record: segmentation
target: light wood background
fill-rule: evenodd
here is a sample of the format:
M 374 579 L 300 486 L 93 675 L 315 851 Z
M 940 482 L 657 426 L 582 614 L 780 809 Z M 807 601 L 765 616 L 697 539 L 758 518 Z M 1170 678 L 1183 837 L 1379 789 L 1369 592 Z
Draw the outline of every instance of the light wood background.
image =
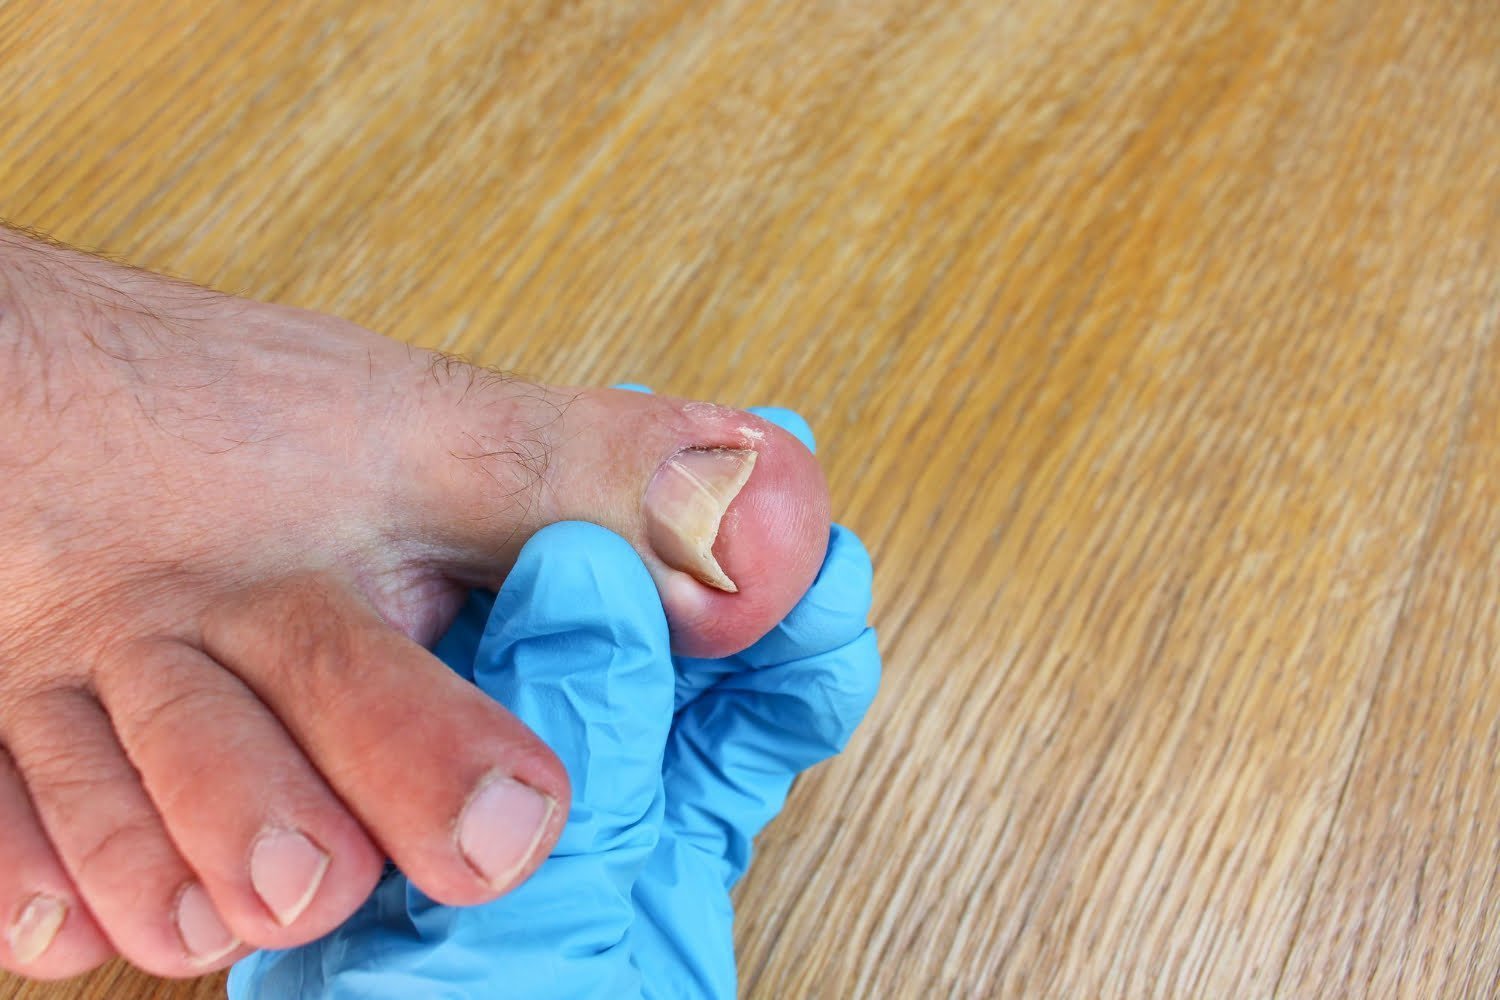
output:
M 838 513 L 876 554 L 887 679 L 872 717 L 847 755 L 803 780 L 739 895 L 743 986 L 753 997 L 1108 996 L 1496 996 L 1500 987 L 1500 8 L 1491 0 L 792 0 L 220 4 L 0 1 L 0 216 L 230 290 L 340 313 L 374 328 L 560 382 L 645 381 L 677 394 L 798 407 L 820 431 Z M 0 978 L 0 995 L 17 998 L 216 996 L 221 979 L 168 986 L 113 966 L 86 980 L 42 988 Z

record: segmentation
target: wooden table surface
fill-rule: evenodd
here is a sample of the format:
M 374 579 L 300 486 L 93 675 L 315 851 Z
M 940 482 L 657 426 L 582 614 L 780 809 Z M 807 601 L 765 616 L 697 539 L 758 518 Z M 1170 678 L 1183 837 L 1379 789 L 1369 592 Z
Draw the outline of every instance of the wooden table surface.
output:
M 838 514 L 875 552 L 887 677 L 872 717 L 846 755 L 803 779 L 739 894 L 742 984 L 755 997 L 1097 996 L 1493 996 L 1500 992 L 1500 10 L 1492 0 L 798 0 L 204 4 L 9 1 L 0 12 L 0 216 L 222 288 L 340 313 L 381 331 L 560 382 L 645 381 L 676 394 L 800 408 L 820 432 Z M 170 986 L 114 965 L 84 980 L 42 987 L 0 978 L 5 998 L 217 996 L 222 977 Z

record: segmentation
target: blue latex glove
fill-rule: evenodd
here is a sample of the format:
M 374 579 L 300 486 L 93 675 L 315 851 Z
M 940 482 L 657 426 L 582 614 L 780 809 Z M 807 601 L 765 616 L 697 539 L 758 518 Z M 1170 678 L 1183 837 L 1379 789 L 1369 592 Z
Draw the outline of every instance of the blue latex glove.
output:
M 730 889 L 749 865 L 752 839 L 780 810 L 796 774 L 841 750 L 873 698 L 880 670 L 874 635 L 867 625 L 872 575 L 868 556 L 854 535 L 835 526 L 822 570 L 808 594 L 778 627 L 742 655 L 716 660 L 673 658 L 657 592 L 639 558 L 622 539 L 597 526 L 571 522 L 546 528 L 528 543 L 498 596 L 475 593 L 435 651 L 525 721 L 555 750 L 569 771 L 574 795 L 568 822 L 553 854 L 530 880 L 501 900 L 468 909 L 438 906 L 393 871 L 349 921 L 322 940 L 288 951 L 255 953 L 235 965 L 228 982 L 232 1000 L 530 997 L 538 998 L 733 997 L 736 991 Z M 786 411 L 759 411 L 765 415 L 812 445 L 805 423 Z

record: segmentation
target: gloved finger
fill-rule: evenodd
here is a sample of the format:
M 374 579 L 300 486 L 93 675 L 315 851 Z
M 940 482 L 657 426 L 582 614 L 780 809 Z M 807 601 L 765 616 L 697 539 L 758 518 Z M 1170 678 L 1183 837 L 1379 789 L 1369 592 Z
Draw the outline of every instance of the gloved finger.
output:
M 652 389 L 644 385 L 633 383 L 616 383 L 612 388 L 646 394 L 654 394 Z
M 634 915 L 630 889 L 656 843 L 663 806 L 661 760 L 672 711 L 673 671 L 666 619 L 650 577 L 634 550 L 621 538 L 593 524 L 569 523 L 544 528 L 526 548 L 537 546 L 533 559 L 524 553 L 498 596 L 475 661 L 474 681 L 532 727 L 563 761 L 573 786 L 570 818 L 552 856 L 531 880 L 495 905 L 484 930 L 487 941 L 505 941 L 506 968 L 530 965 L 553 970 L 537 995 L 623 997 L 639 990 L 638 973 L 629 959 L 628 932 Z M 510 984 L 507 995 L 522 995 Z
M 646 567 L 628 543 L 605 528 L 573 521 L 544 528 L 527 545 L 495 601 L 474 662 L 474 681 L 534 729 L 564 762 L 572 782 L 572 812 L 553 859 L 574 855 L 596 856 L 639 837 L 653 799 L 660 798 L 660 765 L 670 721 L 671 658 L 666 618 Z
M 775 669 L 737 676 L 760 683 L 757 690 L 734 692 L 717 686 L 688 711 L 707 709 L 688 718 L 680 716 L 669 747 L 666 774 L 668 809 L 660 841 L 634 889 L 638 919 L 632 935 L 646 996 L 735 997 L 736 984 L 731 888 L 749 865 L 754 836 L 781 810 L 798 769 L 839 749 L 871 697 L 879 661 L 871 631 L 843 650 L 788 666 L 782 690 L 765 690 L 764 680 L 775 675 Z M 822 710 L 798 691 L 805 686 L 822 686 L 821 695 L 837 707 Z
M 631 962 L 629 933 L 635 917 L 630 889 L 656 842 L 662 808 L 661 759 L 671 715 L 672 673 L 667 626 L 652 580 L 630 545 L 601 527 L 572 523 L 548 527 L 528 541 L 492 608 L 472 660 L 474 682 L 521 717 L 561 757 L 573 785 L 571 815 L 551 859 L 524 885 L 492 904 L 460 909 L 435 905 L 397 874 L 386 880 L 357 915 L 330 937 L 292 952 L 256 954 L 231 979 L 243 990 L 235 999 L 295 996 L 336 997 L 491 996 L 524 997 L 638 997 L 639 972 Z
M 708 1000 L 731 1000 L 738 995 L 733 935 L 733 905 L 717 866 L 707 856 L 682 844 L 666 831 L 637 882 L 634 894 L 638 920 L 632 932 L 637 964 L 642 976 L 642 998 L 704 998 Z
M 748 864 L 750 839 L 779 811 L 794 775 L 841 750 L 869 707 L 878 686 L 880 663 L 873 630 L 867 628 L 872 570 L 865 550 L 853 533 L 837 527 L 822 571 L 805 599 L 771 637 L 750 668 L 722 676 L 713 687 L 679 710 L 668 743 L 663 775 L 669 795 L 666 824 L 673 833 L 726 860 L 732 879 Z M 774 664 L 763 659 L 769 649 L 789 657 Z
M 752 838 L 780 811 L 795 775 L 842 750 L 872 701 L 878 681 L 879 657 L 873 630 L 868 630 L 840 650 L 726 679 L 679 713 L 664 764 L 664 782 L 670 790 L 664 829 L 704 853 L 723 860 L 725 885 L 732 885 L 749 864 Z

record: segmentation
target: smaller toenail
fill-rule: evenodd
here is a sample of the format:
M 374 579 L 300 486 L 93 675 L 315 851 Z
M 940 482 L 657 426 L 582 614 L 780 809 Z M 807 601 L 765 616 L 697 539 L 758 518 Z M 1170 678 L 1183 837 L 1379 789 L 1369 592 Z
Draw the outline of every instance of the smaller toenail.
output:
M 748 481 L 758 456 L 752 449 L 714 449 L 688 449 L 678 452 L 658 469 L 644 496 L 643 508 L 649 540 L 658 557 L 669 566 L 692 575 L 702 583 L 733 594 L 738 588 L 719 564 L 712 550 L 728 507 Z
M 200 883 L 191 883 L 179 894 L 176 911 L 176 921 L 181 938 L 190 960 L 196 965 L 206 965 L 216 961 L 234 950 L 240 943 L 222 922 L 208 894 Z
M 251 882 L 256 892 L 281 926 L 289 926 L 304 912 L 314 897 L 329 866 L 330 856 L 303 834 L 293 830 L 277 829 L 263 832 L 253 845 L 250 864 Z
M 555 800 L 518 781 L 503 775 L 492 774 L 481 781 L 465 805 L 457 825 L 457 845 L 469 864 L 486 883 L 495 888 L 508 886 L 529 861 L 546 832 L 556 805 Z
M 55 939 L 66 917 L 67 907 L 63 901 L 46 894 L 36 894 L 29 899 L 12 922 L 7 932 L 7 939 L 14 959 L 21 964 L 29 963 L 40 957 Z

